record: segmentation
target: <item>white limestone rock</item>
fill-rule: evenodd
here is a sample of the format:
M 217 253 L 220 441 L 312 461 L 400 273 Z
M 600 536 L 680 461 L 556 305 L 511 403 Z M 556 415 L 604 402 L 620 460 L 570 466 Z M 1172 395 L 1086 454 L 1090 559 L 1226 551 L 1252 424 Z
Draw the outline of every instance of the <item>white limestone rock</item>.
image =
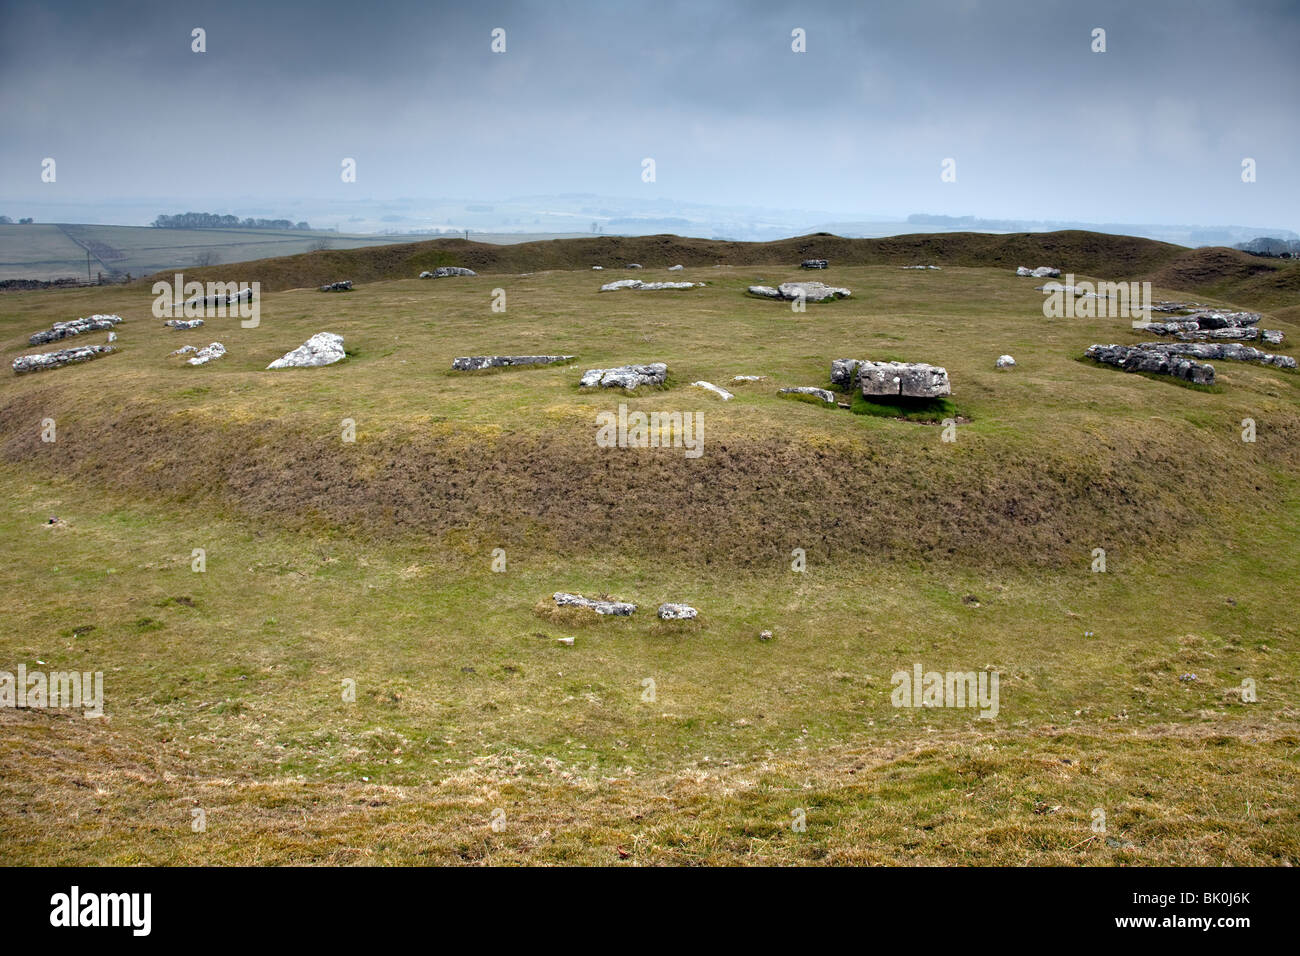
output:
M 119 315 L 95 314 L 64 322 L 55 322 L 50 329 L 35 333 L 29 339 L 29 345 L 35 346 L 49 343 L 88 332 L 109 329 L 123 321 Z M 114 335 L 111 331 L 109 341 L 113 341 Z
M 695 619 L 699 613 L 695 608 L 685 604 L 675 603 L 665 603 L 658 606 L 658 618 L 665 620 L 684 620 Z
M 345 357 L 343 336 L 332 333 L 322 332 L 314 335 L 305 343 L 269 365 L 267 370 L 296 367 L 318 367 L 336 363 Z
M 582 596 L 565 592 L 555 592 L 552 597 L 558 607 L 578 607 L 592 610 L 601 615 L 620 616 L 629 616 L 636 611 L 636 605 L 628 602 L 624 602 L 588 599 Z
M 580 388 L 600 387 L 620 387 L 626 389 L 634 389 L 642 385 L 660 385 L 665 381 L 667 368 L 666 363 L 651 363 L 643 365 L 630 365 L 605 369 L 590 369 L 585 372 L 580 381 Z
M 698 287 L 702 287 L 705 283 L 683 282 L 647 282 L 637 279 L 626 279 L 604 284 L 599 291 L 605 292 L 629 289 L 642 291 L 675 290 L 688 289 Z
M 194 356 L 187 361 L 192 366 L 199 366 L 222 357 L 226 354 L 226 350 L 223 344 L 219 342 L 213 342 L 207 346 L 198 350 Z
M 94 345 L 69 348 L 47 353 L 43 353 L 17 357 L 11 365 L 15 374 L 24 374 L 44 370 L 48 370 L 88 361 L 111 354 L 117 351 L 110 345 Z
M 788 282 L 780 284 L 777 288 L 758 285 L 749 287 L 748 292 L 754 296 L 792 301 L 803 297 L 806 301 L 819 302 L 849 297 L 853 293 L 847 288 L 828 286 L 820 282 L 809 281 L 807 282 Z
M 951 395 L 951 388 L 946 368 L 921 363 L 880 362 L 864 361 L 857 366 L 856 381 L 861 383 L 863 397 L 892 396 L 932 399 Z
M 1015 367 L 1016 363 L 1015 359 L 1010 354 L 1004 354 L 998 357 L 995 364 L 996 368 L 1010 368 Z
M 802 386 L 798 387 L 788 387 L 779 389 L 779 394 L 794 394 L 815 396 L 827 404 L 836 404 L 836 400 L 832 392 L 828 390 L 814 387 Z
M 515 356 L 476 356 L 458 357 L 453 360 L 452 369 L 458 371 L 475 371 L 490 368 L 500 367 L 533 366 L 556 364 L 572 361 L 577 356 L 571 355 L 519 355 Z
M 734 396 L 732 393 L 720 387 L 706 381 L 697 381 L 691 383 L 692 387 L 696 387 L 704 389 L 717 395 L 724 401 L 730 401 Z
M 828 286 L 820 282 L 786 282 L 777 287 L 782 299 L 793 300 L 799 298 L 801 293 L 807 301 L 818 302 L 850 297 L 852 293 L 848 288 Z

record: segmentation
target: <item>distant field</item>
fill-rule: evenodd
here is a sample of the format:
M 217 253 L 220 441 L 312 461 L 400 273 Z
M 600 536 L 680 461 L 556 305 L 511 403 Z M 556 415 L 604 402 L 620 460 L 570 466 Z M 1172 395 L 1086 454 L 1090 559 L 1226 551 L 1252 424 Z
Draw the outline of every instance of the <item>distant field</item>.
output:
M 228 264 L 308 252 L 318 248 L 343 249 L 410 243 L 411 237 L 342 234 L 320 231 L 242 229 L 198 230 L 160 229 L 136 226 L 56 224 L 0 225 L 0 280 L 20 278 L 51 280 L 62 278 L 87 279 L 88 252 L 91 279 L 99 274 L 142 276 L 169 269 Z M 557 235 L 474 233 L 476 242 L 511 243 L 561 237 Z

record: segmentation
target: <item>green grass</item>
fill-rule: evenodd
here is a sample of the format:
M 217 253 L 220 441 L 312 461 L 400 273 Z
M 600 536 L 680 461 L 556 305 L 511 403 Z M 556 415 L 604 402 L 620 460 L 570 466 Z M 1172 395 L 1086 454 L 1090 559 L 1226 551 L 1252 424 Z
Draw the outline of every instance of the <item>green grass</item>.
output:
M 214 319 L 197 334 L 161 330 L 140 287 L 5 295 L 0 344 L 10 361 L 37 327 L 98 310 L 122 313 L 118 354 L 84 366 L 0 380 L 0 583 L 7 597 L 0 669 L 102 670 L 108 719 L 0 708 L 0 863 L 665 863 L 1298 864 L 1299 636 L 1288 595 L 1300 570 L 1300 395 L 1294 374 L 1222 362 L 1215 392 L 1180 389 L 1076 362 L 1085 345 L 1126 335 L 1124 319 L 1045 323 L 1038 292 L 1002 269 L 952 268 L 923 277 L 882 265 L 830 269 L 855 297 L 798 317 L 745 298 L 757 268 L 687 269 L 711 285 L 671 299 L 598 294 L 601 275 L 576 272 L 364 284 L 348 298 L 294 290 L 268 295 L 257 330 Z M 782 399 L 777 388 L 825 382 L 831 357 L 929 360 L 948 367 L 963 425 L 955 444 L 894 414 L 831 414 Z M 595 414 L 624 402 L 632 409 L 703 411 L 705 453 L 693 462 L 676 449 L 594 449 Z M 891 706 L 891 675 L 916 663 L 937 670 L 998 670 L 1000 714 Z M 670 364 L 670 386 L 638 393 L 576 391 L 582 369 L 659 360 Z M 322 329 L 343 333 L 353 354 L 337 366 L 282 374 L 264 365 Z M 573 365 L 450 374 L 457 354 L 577 353 Z M 637 602 L 632 618 L 603 619 L 551 607 L 557 589 Z M 174 347 L 223 341 L 229 356 L 201 369 L 168 363 Z M 653 611 L 666 600 L 697 606 L 698 622 L 660 622 Z M 728 403 L 684 384 L 700 378 L 735 391 Z M 496 286 L 508 289 L 509 313 L 489 311 Z M 59 422 L 54 446 L 38 440 L 45 416 Z M 1255 445 L 1238 438 L 1243 417 L 1259 422 Z M 339 440 L 341 418 L 357 421 L 357 443 Z M 1091 572 L 1093 548 L 1106 548 L 1107 573 Z M 1105 838 L 1089 829 L 1095 808 L 1108 816 Z M 207 811 L 207 832 L 191 830 L 193 808 Z M 807 571 L 791 570 L 793 548 L 806 550 Z M 206 572 L 191 571 L 193 549 L 206 550 Z M 732 386 L 734 374 L 764 374 L 766 381 Z M 1014 371 L 994 370 L 1000 353 L 1016 355 Z M 1243 679 L 1258 687 L 1258 702 L 1242 702 Z M 506 550 L 506 572 L 491 571 L 496 547 Z

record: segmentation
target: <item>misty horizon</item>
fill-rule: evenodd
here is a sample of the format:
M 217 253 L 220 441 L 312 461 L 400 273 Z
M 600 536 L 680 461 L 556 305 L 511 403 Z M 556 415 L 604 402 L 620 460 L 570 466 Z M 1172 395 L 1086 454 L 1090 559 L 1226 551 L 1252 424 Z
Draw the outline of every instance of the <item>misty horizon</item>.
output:
M 52 11 L 30 2 L 6 2 L 0 34 L 0 87 L 8 134 L 0 147 L 0 213 L 26 217 L 29 208 L 116 206 L 174 197 L 160 213 L 204 211 L 310 219 L 303 206 L 360 202 L 381 206 L 431 195 L 485 202 L 574 194 L 725 208 L 817 212 L 815 221 L 904 221 L 913 214 L 1043 222 L 1247 225 L 1294 232 L 1300 222 L 1300 191 L 1293 186 L 1300 17 L 1293 3 L 1273 2 L 1237 9 L 1214 3 L 1099 4 L 1086 11 L 1061 3 L 971 2 L 868 8 L 855 4 L 748 4 L 743 20 L 717 2 L 626 8 L 577 3 L 480 5 L 468 10 L 403 3 L 204 7 L 143 2 L 106 9 L 76 2 Z M 58 164 L 54 182 L 41 178 L 49 159 Z M 1105 52 L 1094 52 L 1097 28 L 1105 30 Z M 340 176 L 348 159 L 354 162 L 355 182 Z M 1250 159 L 1257 176 L 1244 182 L 1243 163 Z

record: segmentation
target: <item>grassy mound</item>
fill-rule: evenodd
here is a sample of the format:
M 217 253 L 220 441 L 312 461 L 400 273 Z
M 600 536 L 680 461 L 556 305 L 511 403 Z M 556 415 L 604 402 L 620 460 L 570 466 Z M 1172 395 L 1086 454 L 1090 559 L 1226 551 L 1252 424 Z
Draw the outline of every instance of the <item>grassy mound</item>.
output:
M 748 284 L 797 275 L 787 264 L 687 268 L 710 284 L 689 297 L 603 296 L 591 271 L 374 282 L 331 300 L 311 288 L 267 293 L 258 329 L 215 318 L 195 335 L 162 329 L 146 286 L 5 294 L 0 349 L 11 362 L 36 328 L 93 311 L 122 314 L 117 352 L 96 363 L 0 380 L 0 585 L 8 597 L 0 666 L 103 672 L 107 721 L 64 712 L 0 708 L 0 863 L 697 863 L 1300 864 L 1296 810 L 1300 647 L 1290 595 L 1300 568 L 1300 376 L 1265 367 L 1220 362 L 1215 390 L 1185 389 L 1076 360 L 1090 343 L 1138 339 L 1125 318 L 1044 319 L 1041 294 L 1002 263 L 924 273 L 835 262 L 824 237 L 807 237 L 854 297 L 801 317 L 745 299 Z M 855 415 L 785 400 L 779 387 L 825 382 L 834 356 L 933 361 L 949 369 L 953 401 L 929 407 L 853 400 Z M 890 686 L 916 667 L 1000 674 L 999 713 L 893 705 Z M 702 420 L 702 450 L 597 446 L 597 419 L 621 406 Z M 670 384 L 633 393 L 576 388 L 585 368 L 665 361 Z M 348 358 L 325 368 L 269 372 L 265 365 L 321 330 L 344 335 Z M 457 376 L 454 356 L 517 353 L 578 355 L 574 364 Z M 553 605 L 555 590 L 630 600 L 639 610 L 619 620 Z M 180 343 L 225 343 L 227 357 L 195 369 L 166 358 Z M 726 402 L 687 383 L 761 374 Z M 670 600 L 699 608 L 696 622 L 659 622 L 653 609 Z M 1294 341 L 1300 309 L 1282 304 L 1266 320 Z M 1048 261 L 1009 236 L 956 241 L 1005 243 L 1025 265 Z M 921 420 L 968 419 L 951 442 Z M 509 289 L 509 313 L 491 312 L 496 287 Z M 194 807 L 207 810 L 207 833 L 190 830 Z M 1090 829 L 1096 807 L 1108 817 L 1105 838 Z M 1162 299 L 1202 295 L 1158 286 Z
M 557 270 L 588 270 L 600 264 L 606 271 L 591 274 L 609 282 L 610 272 L 635 261 L 649 270 L 680 264 L 699 268 L 783 264 L 791 273 L 778 281 L 799 278 L 798 262 L 811 257 L 828 257 L 831 267 L 810 277 L 839 285 L 842 267 L 930 263 L 944 267 L 1013 269 L 1020 265 L 1055 265 L 1082 278 L 1088 276 L 1110 281 L 1152 280 L 1155 284 L 1204 295 L 1226 297 L 1246 307 L 1274 307 L 1300 289 L 1300 263 L 1263 260 L 1232 249 L 1191 249 L 1147 239 L 1073 230 L 1056 232 L 1011 234 L 931 233 L 876 239 L 849 239 L 824 233 L 772 242 L 751 243 L 687 238 L 670 235 L 565 239 L 497 245 L 452 238 L 345 250 L 327 250 L 285 257 L 186 270 L 187 279 L 259 281 L 265 291 L 317 287 L 345 275 L 360 283 L 411 278 L 439 266 L 458 265 L 486 274 L 518 274 Z M 142 280 L 142 284 L 173 279 L 169 271 Z M 453 282 L 457 279 L 438 279 L 429 283 Z

